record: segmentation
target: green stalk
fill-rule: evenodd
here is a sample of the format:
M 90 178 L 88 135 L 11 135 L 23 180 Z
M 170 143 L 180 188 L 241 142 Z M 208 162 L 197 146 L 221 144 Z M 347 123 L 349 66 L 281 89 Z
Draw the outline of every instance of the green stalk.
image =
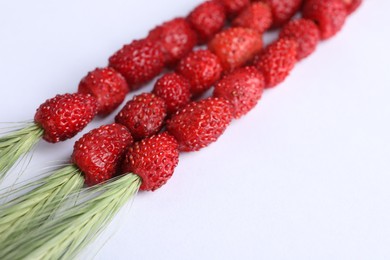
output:
M 138 175 L 128 174 L 112 182 L 100 185 L 93 189 L 88 191 L 86 195 L 89 196 L 98 193 L 95 197 L 81 203 L 70 209 L 63 211 L 59 217 L 48 222 L 34 232 L 27 234 L 13 244 L 8 244 L 4 247 L 0 247 L 0 259 L 6 260 L 21 259 L 73 259 L 83 249 L 97 237 L 100 233 L 108 224 L 125 203 L 135 196 L 141 184 L 141 179 Z
M 36 229 L 53 214 L 70 194 L 80 190 L 84 182 L 84 180 L 80 170 L 73 165 L 69 165 L 56 171 L 51 175 L 35 182 L 19 188 L 22 190 L 32 187 L 37 187 L 27 193 L 16 198 L 5 204 L 0 206 L 0 249 L 6 244 L 13 243 L 26 234 Z M 15 191 L 10 191 L 9 196 L 17 192 Z
M 35 123 L 30 123 L 23 128 L 19 130 L 10 133 L 4 136 L 0 137 L 0 180 L 4 178 L 6 174 L 18 160 L 20 158 L 30 151 L 35 145 L 43 135 L 43 129 Z

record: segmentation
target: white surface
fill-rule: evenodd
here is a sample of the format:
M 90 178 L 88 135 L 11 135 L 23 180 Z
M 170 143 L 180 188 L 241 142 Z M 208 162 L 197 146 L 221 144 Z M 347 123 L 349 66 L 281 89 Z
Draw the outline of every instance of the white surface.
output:
M 386 0 L 366 0 L 363 7 L 350 17 L 343 31 L 334 38 L 320 45 L 316 53 L 297 66 L 286 82 L 266 93 L 258 106 L 248 115 L 232 124 L 218 142 L 197 153 L 184 154 L 174 176 L 168 184 L 155 193 L 140 194 L 136 199 L 130 213 L 122 222 L 118 231 L 97 255 L 96 259 L 348 259 L 390 259 L 390 159 L 390 72 L 390 35 L 387 27 L 390 23 L 390 2 Z M 21 121 L 33 117 L 36 107 L 46 99 L 58 93 L 75 91 L 80 78 L 97 66 L 104 66 L 108 56 L 124 44 L 145 35 L 148 30 L 157 24 L 190 11 L 201 0 L 85 1 L 10 1 L 0 0 L 0 121 Z M 40 144 L 31 166 L 37 168 L 45 162 L 69 158 L 75 139 L 56 145 Z M 103 120 L 96 120 L 85 129 L 84 133 L 103 123 L 112 121 L 113 115 Z

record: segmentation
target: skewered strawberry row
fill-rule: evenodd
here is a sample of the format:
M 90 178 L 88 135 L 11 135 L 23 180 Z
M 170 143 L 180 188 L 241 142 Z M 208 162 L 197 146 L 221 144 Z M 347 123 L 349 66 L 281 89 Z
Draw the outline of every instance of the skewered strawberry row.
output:
M 97 69 L 91 72 L 80 82 L 78 94 L 70 94 L 60 95 L 47 101 L 39 107 L 34 119 L 34 123 L 21 130 L 0 139 L 0 143 L 6 143 L 5 148 L 1 157 L 6 158 L 5 154 L 16 154 L 3 163 L 0 170 L 2 177 L 9 170 L 19 157 L 30 150 L 41 137 L 45 140 L 53 143 L 66 140 L 74 136 L 84 128 L 93 118 L 96 114 L 105 115 L 113 111 L 124 99 L 127 92 L 138 88 L 144 83 L 150 80 L 162 71 L 164 65 L 173 66 L 190 51 L 199 39 L 199 43 L 205 42 L 209 39 L 224 26 L 226 15 L 233 19 L 232 25 L 239 27 L 225 31 L 221 38 L 215 37 L 209 45 L 210 50 L 216 54 L 220 61 L 224 71 L 231 71 L 240 66 L 244 65 L 248 58 L 261 49 L 261 33 L 269 28 L 272 23 L 275 28 L 292 17 L 301 5 L 301 0 L 267 1 L 251 4 L 246 0 L 220 0 L 205 2 L 194 9 L 187 18 L 177 18 L 158 26 L 150 32 L 146 39 L 134 41 L 130 44 L 126 45 L 109 59 L 109 67 Z M 355 9 L 361 1 L 341 0 L 327 1 L 327 5 L 322 1 L 315 0 L 306 2 L 303 12 L 303 16 L 313 20 L 319 25 L 321 38 L 325 39 L 338 31 L 344 22 L 347 13 Z M 178 72 L 189 79 L 191 94 L 196 97 L 209 88 L 219 77 L 219 64 L 210 52 L 200 52 L 188 57 L 186 66 L 179 66 Z M 298 59 L 308 55 L 315 48 L 317 31 L 312 23 L 304 28 L 298 23 L 290 31 L 286 28 L 285 37 L 300 39 L 301 43 L 307 28 L 313 31 L 310 37 L 313 43 L 297 46 L 300 52 L 304 49 L 306 53 L 298 53 Z M 201 59 L 214 60 L 214 75 L 209 75 L 208 81 L 200 82 L 196 76 L 189 75 L 198 72 L 194 66 Z M 271 66 L 270 61 L 259 61 L 256 65 L 261 71 L 264 64 Z M 265 71 L 266 78 L 271 86 L 279 82 L 271 82 Z M 222 42 L 229 38 L 236 41 Z M 294 31 L 297 27 L 301 28 L 301 32 Z M 20 144 L 21 136 L 26 141 Z M 175 112 L 170 106 L 169 113 Z
M 341 29 L 342 23 L 335 26 L 333 21 L 321 17 L 327 18 L 331 13 L 336 16 L 343 16 L 345 20 L 347 14 L 346 7 L 340 8 L 341 1 L 335 0 L 325 2 L 321 0 L 309 0 L 304 3 L 303 12 L 303 17 L 320 17 L 313 20 L 302 18 L 288 22 L 282 29 L 279 39 L 260 52 L 262 45 L 261 39 L 254 29 L 239 27 L 230 28 L 216 35 L 208 44 L 210 51 L 206 50 L 193 51 L 179 63 L 176 73 L 167 74 L 156 83 L 156 89 L 165 93 L 166 97 L 175 98 L 175 93 L 190 86 L 190 92 L 196 96 L 201 94 L 217 82 L 213 96 L 204 100 L 193 101 L 183 107 L 174 107 L 171 111 L 178 110 L 166 121 L 166 129 L 167 133 L 157 134 L 163 126 L 164 118 L 162 111 L 164 106 L 164 100 L 149 94 L 141 94 L 128 103 L 116 118 L 116 122 L 127 126 L 133 136 L 137 140 L 143 140 L 136 143 L 134 147 L 127 152 L 123 174 L 131 172 L 140 175 L 145 183 L 140 189 L 154 190 L 160 187 L 173 173 L 172 165 L 178 160 L 157 160 L 165 154 L 160 152 L 156 154 L 153 150 L 160 145 L 164 146 L 160 139 L 161 135 L 174 137 L 177 143 L 177 147 L 171 145 L 168 154 L 178 154 L 178 151 L 197 151 L 217 140 L 219 136 L 223 133 L 233 118 L 238 118 L 250 111 L 257 103 L 261 96 L 264 88 L 274 87 L 284 81 L 297 62 L 311 54 L 315 49 L 320 39 L 327 39 L 330 35 L 334 35 Z M 254 3 L 242 11 L 236 19 L 246 12 L 260 3 Z M 239 68 L 252 60 L 252 66 Z M 225 76 L 218 82 L 218 75 L 221 75 L 223 69 Z M 160 170 L 166 168 L 172 169 L 169 173 Z M 151 128 L 139 130 L 140 126 L 147 126 Z M 183 100 L 181 94 L 176 100 Z M 307 11 L 315 9 L 315 13 Z M 300 1 L 295 1 L 299 7 Z M 321 36 L 325 31 L 327 36 Z M 184 100 L 189 100 L 187 95 Z M 131 113 L 131 118 L 127 117 Z M 278 20 L 277 24 L 282 22 Z
M 80 82 L 77 93 L 60 95 L 46 101 L 38 108 L 34 118 L 34 122 L 26 125 L 18 130 L 0 138 L 0 145 L 2 149 L 0 153 L 0 178 L 4 177 L 18 159 L 32 149 L 39 139 L 43 138 L 47 142 L 54 143 L 66 140 L 73 137 L 84 128 L 97 115 L 108 115 L 120 105 L 128 92 L 139 88 L 145 83 L 149 81 L 162 72 L 163 68 L 175 66 L 178 62 L 190 52 L 197 43 L 201 44 L 224 27 L 226 19 L 225 10 L 222 4 L 215 2 L 208 2 L 199 6 L 198 11 L 194 10 L 188 18 L 177 18 L 162 24 L 153 29 L 145 39 L 135 41 L 126 45 L 109 58 L 109 67 L 95 69 L 87 74 Z
M 92 185 L 111 178 L 120 168 L 121 173 L 139 175 L 141 190 L 156 190 L 166 183 L 173 173 L 179 158 L 179 151 L 197 151 L 217 140 L 223 133 L 233 118 L 238 118 L 250 111 L 257 103 L 261 96 L 264 88 L 274 87 L 285 79 L 297 61 L 307 56 L 313 52 L 320 38 L 324 39 L 337 32 L 341 27 L 328 24 L 328 20 L 319 18 L 329 16 L 329 10 L 335 10 L 331 5 L 321 5 L 322 0 L 307 0 L 303 9 L 305 17 L 305 10 L 317 10 L 315 14 L 308 12 L 321 21 L 327 36 L 321 36 L 321 26 L 317 28 L 315 23 L 307 19 L 301 19 L 290 22 L 283 28 L 280 38 L 261 52 L 262 43 L 259 31 L 250 25 L 255 19 L 247 19 L 249 28 L 239 27 L 228 29 L 218 34 L 209 42 L 209 50 L 194 51 L 180 62 L 175 73 L 166 74 L 156 84 L 154 91 L 159 96 L 152 94 L 142 94 L 129 101 L 116 118 L 117 124 L 103 126 L 83 136 L 75 145 L 72 161 L 84 175 L 86 183 Z M 213 97 L 188 103 L 191 94 L 197 97 L 216 83 Z M 256 6 L 264 7 L 264 4 L 255 3 L 246 8 L 239 14 L 232 12 L 230 16 L 240 18 L 241 14 L 250 12 L 255 15 L 257 11 L 247 11 Z M 164 120 L 168 113 L 168 106 L 171 116 L 166 122 L 166 132 L 157 134 L 163 126 Z M 252 60 L 252 66 L 239 68 Z M 8 251 L 13 245 L 4 244 Z M 138 141 L 129 148 L 134 139 Z M 347 14 L 344 6 L 341 13 Z M 223 72 L 225 77 L 218 81 Z M 340 2 L 334 0 L 336 7 Z M 315 9 L 309 5 L 318 5 Z
M 154 190 L 160 187 L 168 180 L 177 164 L 179 155 L 178 144 L 174 137 L 166 133 L 154 136 L 161 128 L 167 113 L 172 114 L 190 102 L 192 94 L 196 95 L 202 93 L 213 85 L 222 76 L 222 67 L 217 56 L 206 50 L 200 50 L 190 54 L 180 62 L 176 73 L 169 73 L 158 80 L 153 91 L 158 95 L 145 93 L 135 97 L 129 101 L 116 118 L 117 124 L 106 125 L 91 131 L 76 142 L 72 156 L 73 165 L 67 166 L 53 173 L 48 179 L 41 180 L 39 187 L 33 191 L 16 200 L 16 207 L 21 208 L 35 206 L 33 195 L 42 192 L 46 195 L 51 186 L 47 203 L 38 202 L 42 205 L 41 211 L 36 211 L 37 216 L 14 215 L 14 200 L 6 204 L 4 208 L 2 217 L 6 219 L 18 219 L 18 223 L 26 223 L 26 225 L 17 225 L 12 235 L 13 239 L 9 239 L 10 233 L 6 231 L 2 232 L 1 226 L 9 227 L 9 223 L 0 223 L 0 232 L 5 241 L 0 248 L 2 252 L 11 246 L 23 232 L 25 226 L 29 226 L 32 230 L 46 220 L 64 199 L 67 195 L 80 189 L 80 183 L 85 183 L 90 186 L 103 182 L 113 177 L 120 169 L 120 164 L 128 147 L 133 143 L 133 139 L 142 140 L 128 150 L 134 152 L 144 151 L 143 156 L 139 157 L 129 154 L 126 158 L 126 171 L 133 169 L 144 179 L 141 189 L 148 190 Z M 111 69 L 97 69 L 84 78 L 80 85 L 80 90 L 91 89 L 98 84 L 107 84 L 106 78 L 110 76 L 112 83 L 117 83 L 120 87 L 125 81 L 122 76 Z M 198 133 L 201 139 L 197 140 L 195 135 L 187 146 L 187 150 L 193 149 L 197 150 L 216 140 L 215 134 L 221 134 L 231 119 L 231 108 L 226 100 L 221 100 L 220 103 L 228 112 L 225 122 L 221 129 L 208 132 Z M 201 101 L 198 105 L 193 104 L 193 109 L 197 110 L 195 117 L 203 113 L 202 109 L 213 108 L 218 102 L 210 101 Z M 213 117 L 218 118 L 220 114 L 217 107 L 216 111 L 207 115 L 205 123 Z M 121 50 L 114 56 L 116 61 L 124 60 Z M 157 167 L 149 167 L 150 163 L 156 164 L 157 160 L 163 164 L 165 168 Z M 209 134 L 211 138 L 202 140 L 202 134 Z M 148 161 L 144 157 L 146 153 L 152 159 Z M 68 181 L 63 179 L 64 174 L 68 173 Z M 176 120 L 176 125 L 180 128 L 180 120 Z M 168 60 L 172 60 L 172 55 L 167 54 Z M 103 94 L 102 101 L 108 101 Z M 212 126 L 216 128 L 217 120 Z M 183 117 L 187 112 L 183 109 Z
M 116 123 L 125 126 L 130 133 L 130 137 L 125 137 L 125 131 L 117 125 L 107 126 L 87 134 L 76 143 L 72 160 L 85 175 L 86 183 L 91 186 L 107 180 L 117 172 L 123 151 L 132 143 L 157 134 L 162 128 L 167 115 L 173 115 L 167 122 L 166 131 L 176 139 L 179 151 L 196 151 L 217 140 L 233 118 L 238 118 L 250 111 L 260 99 L 264 88 L 274 87 L 285 79 L 297 61 L 307 56 L 313 52 L 320 38 L 320 31 L 312 20 L 305 19 L 294 20 L 284 26 L 279 39 L 260 53 L 262 43 L 259 31 L 252 28 L 261 21 L 254 16 L 264 13 L 253 11 L 259 7 L 267 11 L 268 6 L 263 3 L 253 3 L 236 16 L 235 21 L 251 13 L 252 19 L 246 19 L 248 28 L 234 27 L 217 34 L 209 43 L 210 50 L 193 51 L 180 61 L 175 72 L 167 74 L 158 80 L 152 94 L 145 93 L 135 97 L 119 112 L 115 119 Z M 99 84 L 121 86 L 126 86 L 123 77 L 113 69 L 107 68 L 89 73 L 81 82 L 79 89 L 82 91 L 91 89 Z M 48 128 L 56 125 L 50 113 L 65 108 L 57 107 L 57 101 L 48 101 L 46 105 L 41 106 L 37 113 L 36 121 Z M 80 120 L 88 121 L 94 109 L 80 109 L 80 104 L 90 107 L 95 107 L 90 96 L 86 101 L 82 102 L 77 98 L 74 106 L 65 110 L 74 110 Z M 126 46 L 110 59 L 110 63 L 116 64 L 133 62 L 133 57 L 127 56 L 125 49 L 131 49 L 130 53 L 137 53 L 141 50 L 132 46 Z M 223 72 L 228 73 L 216 84 L 213 98 L 187 104 L 192 96 L 201 95 L 219 80 Z M 158 30 L 163 36 L 170 24 L 183 29 L 183 20 L 176 19 L 153 30 L 149 36 L 156 37 Z M 125 78 L 137 89 L 137 84 L 152 76 L 145 76 L 145 73 L 129 73 L 134 76 Z M 172 64 L 178 60 L 178 54 L 165 47 L 159 47 L 165 50 L 165 62 Z M 201 14 L 202 8 L 215 4 L 214 2 L 207 2 L 197 7 L 190 15 L 189 19 Z M 149 40 L 144 40 L 146 44 L 140 45 L 140 41 L 135 41 L 134 45 L 145 49 L 145 53 L 153 53 Z M 322 0 L 309 0 L 305 5 L 303 11 L 310 9 L 310 6 Z M 321 12 L 327 14 L 329 7 L 317 9 L 317 16 L 321 17 Z M 246 64 L 253 59 L 253 66 L 237 69 Z M 68 127 L 60 124 L 63 128 L 59 131 L 66 133 Z M 102 107 L 109 107 L 102 96 Z M 124 66 L 115 65 L 124 71 L 128 71 Z M 118 143 L 116 147 L 113 142 L 118 139 Z M 88 142 L 88 138 L 92 138 L 93 142 Z M 130 168 L 137 174 L 136 168 Z M 103 149 L 117 147 L 113 150 Z M 340 29 L 336 27 L 334 34 Z M 49 132 L 57 133 L 57 129 Z M 116 98 L 115 103 L 121 103 Z M 75 123 L 81 129 L 81 124 Z M 338 7 L 338 0 L 334 0 Z
M 78 90 L 78 94 L 64 94 L 71 98 L 89 100 L 76 107 L 67 107 L 73 100 L 63 100 L 61 95 L 54 99 L 49 99 L 37 110 L 37 114 L 43 113 L 42 110 L 46 108 L 44 117 L 34 121 L 43 128 L 45 133 L 44 139 L 49 142 L 54 142 L 62 141 L 74 136 L 88 124 L 96 114 L 105 115 L 109 114 L 121 104 L 129 91 L 136 90 L 162 72 L 164 66 L 171 66 L 176 63 L 192 50 L 196 43 L 196 33 L 191 28 L 188 22 L 183 18 L 177 18 L 153 29 L 146 39 L 139 40 L 135 40 L 131 43 L 126 45 L 109 58 L 109 65 L 105 68 L 98 68 L 92 71 L 81 80 Z M 86 114 L 83 115 L 82 119 L 71 117 L 80 110 L 86 110 Z M 62 130 L 66 127 L 66 131 Z
M 162 98 L 152 93 L 144 93 L 136 96 L 125 105 L 115 118 L 116 124 L 102 127 L 105 129 L 118 128 L 119 124 L 125 126 L 135 141 L 140 141 L 139 145 L 155 141 L 154 136 L 162 129 L 168 114 L 168 104 L 170 104 L 170 112 L 174 112 L 166 123 L 167 133 L 162 134 L 166 139 L 176 143 L 174 147 L 177 151 L 170 150 L 170 153 L 177 154 L 181 151 L 197 151 L 215 141 L 224 131 L 234 117 L 238 118 L 254 107 L 260 98 L 265 85 L 263 75 L 253 67 L 242 68 L 226 74 L 224 78 L 217 84 L 215 97 L 208 98 L 204 100 L 190 102 L 191 95 L 199 95 L 207 90 L 219 80 L 222 74 L 222 64 L 218 56 L 207 50 L 198 50 L 190 53 L 179 62 L 176 72 L 167 74 L 156 82 L 154 93 L 163 93 Z M 110 144 L 98 142 L 115 141 L 107 136 L 113 133 L 103 131 L 99 128 L 86 135 L 76 142 L 72 160 L 84 174 L 87 185 L 94 185 L 107 180 L 113 176 L 120 163 L 121 152 L 115 149 L 118 153 L 113 156 L 117 160 L 107 160 L 112 151 L 105 149 Z M 257 51 L 244 52 L 240 47 L 229 43 L 241 40 L 249 42 L 247 50 L 260 50 L 263 42 L 256 40 L 257 34 L 253 33 L 251 29 L 239 28 L 233 28 L 216 35 L 210 44 L 227 43 L 226 54 L 233 53 L 240 62 L 231 64 L 232 68 L 240 66 L 253 58 Z M 175 164 L 170 161 L 169 166 L 156 167 L 160 169 L 170 168 L 171 172 L 164 175 L 165 181 L 155 185 L 144 185 L 140 188 L 154 190 L 161 186 L 172 175 Z M 145 171 L 138 167 L 144 163 L 139 164 L 129 159 L 125 170 L 140 174 Z M 122 143 L 120 147 L 123 151 L 132 143 L 133 139 L 122 138 L 117 134 L 118 142 Z M 153 175 L 158 175 L 160 171 L 156 171 Z M 156 158 L 160 155 L 155 153 Z

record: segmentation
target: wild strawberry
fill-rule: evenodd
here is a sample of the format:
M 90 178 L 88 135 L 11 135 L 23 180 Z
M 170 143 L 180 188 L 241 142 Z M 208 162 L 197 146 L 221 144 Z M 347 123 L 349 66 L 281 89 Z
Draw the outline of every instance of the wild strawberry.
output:
M 249 112 L 253 108 L 254 108 L 258 101 L 261 97 L 265 86 L 264 78 L 262 74 L 258 72 L 256 68 L 252 67 L 246 67 L 237 69 L 231 73 L 226 75 L 215 87 L 213 96 L 226 99 L 232 104 L 233 108 L 233 115 L 235 118 L 239 118 Z
M 219 2 L 215 1 L 206 1 L 195 8 L 189 15 L 187 19 L 193 29 L 197 32 L 198 38 L 198 42 L 201 44 L 207 42 L 218 32 L 222 29 L 225 23 L 226 17 L 225 10 L 223 6 Z
M 282 29 L 280 34 L 280 38 L 288 38 L 296 41 L 298 45 L 297 46 L 297 60 L 300 60 L 308 56 L 315 51 L 317 45 L 320 39 L 320 34 L 318 28 L 313 21 L 306 19 L 300 19 L 291 21 L 285 25 Z
M 136 40 L 125 46 L 109 58 L 109 66 L 113 68 L 125 77 L 129 86 L 130 90 L 134 90 L 140 87 L 140 85 L 149 81 L 159 74 L 162 70 L 164 66 L 164 59 L 163 54 L 160 49 L 152 42 L 148 40 Z
M 153 93 L 164 100 L 167 107 L 167 113 L 172 114 L 185 105 L 190 102 L 191 97 L 190 88 L 191 87 L 190 83 L 187 79 L 180 75 L 176 73 L 168 73 L 161 77 L 156 83 L 153 90 Z
M 240 13 L 243 10 L 250 4 L 250 0 L 216 0 L 223 4 L 229 17 L 233 17 Z
M 38 125 L 44 129 L 44 139 L 49 142 L 54 143 L 71 138 L 79 132 L 93 119 L 97 112 L 97 103 L 95 98 L 88 94 L 83 94 L 78 93 L 74 94 L 68 94 L 58 95 L 51 99 L 47 100 L 37 109 L 34 120 Z
M 283 82 L 293 68 L 296 62 L 296 58 L 297 54 L 296 50 L 297 48 L 297 43 L 293 40 L 282 38 L 273 43 L 266 48 L 265 51 L 257 56 L 254 61 L 254 66 L 265 76 L 266 87 L 273 87 L 282 82 Z
M 343 0 L 344 3 L 348 14 L 350 14 L 354 12 L 362 3 L 362 0 Z
M 233 116 L 231 104 L 227 100 L 219 98 L 208 98 L 203 100 L 189 103 L 182 109 L 177 112 L 167 122 L 167 130 L 178 142 L 180 151 L 196 151 L 216 141 L 223 133 L 231 121 Z
M 72 158 L 72 162 L 77 165 L 80 170 L 84 173 L 85 183 L 90 186 L 109 180 L 118 171 L 126 150 L 133 142 L 131 134 L 124 126 L 117 124 L 111 124 L 109 125 L 105 125 L 91 131 L 83 136 L 75 143 Z
M 260 0 L 263 2 L 269 5 L 271 9 L 273 17 L 273 27 L 279 27 L 281 26 L 290 20 L 297 12 L 300 8 L 303 1 L 304 0 Z
M 321 39 L 327 39 L 333 36 L 340 31 L 345 22 L 347 16 L 347 12 L 345 6 L 343 2 L 339 0 L 326 0 L 328 1 L 320 0 L 306 0 L 302 10 L 303 18 L 309 19 L 314 21 L 319 28 L 320 32 Z
M 183 18 L 177 18 L 160 25 L 155 28 L 149 32 L 148 39 L 154 42 L 160 49 L 164 55 L 164 60 L 166 65 L 171 66 L 175 65 L 176 63 L 190 52 L 197 43 L 197 37 L 195 31 L 193 31 L 189 23 Z
M 173 174 L 174 170 L 178 163 L 179 157 L 178 145 L 176 140 L 166 132 L 161 134 L 150 137 L 136 143 L 128 150 L 123 165 L 123 173 L 132 173 L 136 174 L 142 178 L 142 184 L 140 189 L 146 191 L 154 191 L 164 185 L 170 178 Z
M 228 29 L 217 34 L 210 42 L 208 46 L 211 51 L 218 56 L 221 62 L 223 69 L 228 72 L 233 70 L 238 67 L 245 65 L 249 61 L 262 49 L 263 43 L 261 35 L 253 29 L 237 27 Z
M 177 72 L 189 80 L 191 86 L 190 90 L 192 94 L 196 96 L 201 94 L 205 91 L 209 89 L 220 77 L 222 72 L 222 67 L 218 57 L 208 50 L 198 50 L 190 53 L 188 56 L 181 60 L 177 68 Z
M 272 14 L 270 9 L 268 5 L 264 3 L 258 2 L 260 3 L 253 3 L 245 9 L 233 20 L 232 25 L 236 27 L 242 27 L 254 29 L 260 33 L 264 32 L 271 27 L 272 23 Z
M 135 140 L 139 140 L 157 133 L 161 128 L 165 118 L 167 114 L 166 107 L 164 100 L 151 93 L 146 93 L 133 97 L 123 108 L 115 118 L 115 122 L 123 125 L 127 127 L 130 132 Z
M 125 79 L 124 79 L 122 75 L 115 71 L 114 69 L 108 67 L 106 68 L 98 68 L 93 71 L 88 73 L 81 81 L 78 88 L 78 93 L 90 94 L 96 98 L 97 102 L 97 110 L 98 114 L 102 115 L 106 115 L 110 113 L 118 107 L 123 101 L 129 89 Z

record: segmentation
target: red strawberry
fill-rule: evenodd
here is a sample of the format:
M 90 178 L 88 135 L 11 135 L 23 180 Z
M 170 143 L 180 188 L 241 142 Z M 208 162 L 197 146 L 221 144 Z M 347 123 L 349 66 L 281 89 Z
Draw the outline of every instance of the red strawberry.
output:
M 265 51 L 261 54 L 256 57 L 254 61 L 254 66 L 265 76 L 266 87 L 273 87 L 282 82 L 283 82 L 293 68 L 296 62 L 296 58 L 297 54 L 296 50 L 297 48 L 297 43 L 293 40 L 282 38 L 267 47 Z
M 317 45 L 320 39 L 320 34 L 318 28 L 313 21 L 306 19 L 298 19 L 290 22 L 284 26 L 280 34 L 280 38 L 288 38 L 296 41 L 298 45 L 297 46 L 297 60 L 300 60 L 308 56 L 315 51 Z
M 136 40 L 125 46 L 109 58 L 109 66 L 113 68 L 125 77 L 129 85 L 130 91 L 139 88 L 141 84 L 148 82 L 160 73 L 164 66 L 164 59 L 163 54 L 160 49 L 153 42 L 146 40 Z
M 179 157 L 178 145 L 176 140 L 166 132 L 161 134 L 150 137 L 136 143 L 128 150 L 123 166 L 123 173 L 132 173 L 136 174 L 142 178 L 142 184 L 140 189 L 146 191 L 154 191 L 164 185 L 170 178 L 173 174 L 174 170 L 178 163 Z
M 91 131 L 80 138 L 75 144 L 72 156 L 72 160 L 84 174 L 85 178 L 85 183 L 90 186 L 109 180 L 118 171 L 126 150 L 133 142 L 131 134 L 125 127 L 118 124 L 112 124 L 108 125 L 105 125 Z
M 327 39 L 335 35 L 339 31 L 340 31 L 345 22 L 347 16 L 347 12 L 345 6 L 343 2 L 339 0 L 306 0 L 303 9 L 302 13 L 304 18 L 313 20 L 318 26 L 320 31 L 320 35 L 322 39 Z
M 250 4 L 250 0 L 216 0 L 223 4 L 229 17 L 233 17 L 235 16 L 243 10 Z
M 37 110 L 34 119 L 34 121 L 44 129 L 44 134 L 43 138 L 50 143 L 54 143 L 71 138 L 79 132 L 93 119 L 97 112 L 97 103 L 95 98 L 88 94 L 83 94 L 77 93 L 75 94 L 68 94 L 58 95 L 51 99 L 46 100 Z
M 244 10 L 233 20 L 232 25 L 236 27 L 242 27 L 254 29 L 260 33 L 264 32 L 271 27 L 272 23 L 272 14 L 269 6 L 263 3 L 259 2 L 260 3 L 254 3 L 249 6 Z
M 149 33 L 148 38 L 157 44 L 162 51 L 164 55 L 164 60 L 166 65 L 171 66 L 175 65 L 177 62 L 190 52 L 197 42 L 197 38 L 196 34 L 192 29 L 188 22 L 183 18 L 176 18 L 161 25 L 155 28 Z
M 208 99 L 190 103 L 180 110 L 167 121 L 167 130 L 178 142 L 180 151 L 196 151 L 216 141 L 223 133 L 231 121 L 233 116 L 231 104 L 227 100 L 219 98 L 206 98 Z
M 135 140 L 139 140 L 157 133 L 161 128 L 165 118 L 167 114 L 166 107 L 164 100 L 151 93 L 146 93 L 133 97 L 123 108 L 115 118 L 116 123 L 122 124 L 127 127 L 130 132 Z
M 262 74 L 258 72 L 256 68 L 252 67 L 246 67 L 244 68 L 240 68 L 231 73 L 226 75 L 215 87 L 213 96 L 226 99 L 232 104 L 233 108 L 233 115 L 235 118 L 239 118 L 249 112 L 253 108 L 254 108 L 258 101 L 261 97 L 265 86 L 264 78 Z
M 273 18 L 273 27 L 278 27 L 284 24 L 290 20 L 297 12 L 300 8 L 303 1 L 304 0 L 260 0 L 263 2 L 267 4 L 271 7 Z
M 197 32 L 198 38 L 198 42 L 202 44 L 209 41 L 214 35 L 222 29 L 225 23 L 226 18 L 225 11 L 224 7 L 219 2 L 215 1 L 206 1 L 195 8 L 189 15 L 187 19 L 193 29 Z
M 350 14 L 354 12 L 362 3 L 362 0 L 343 0 L 347 10 L 347 13 Z
M 248 62 L 262 49 L 263 43 L 261 35 L 253 29 L 237 27 L 238 28 L 231 28 L 221 32 L 214 37 L 209 44 L 209 49 L 218 56 L 225 71 L 231 71 L 238 67 L 245 65 Z
M 218 57 L 208 50 L 198 50 L 192 52 L 180 62 L 177 68 L 177 72 L 189 80 L 191 86 L 190 90 L 192 94 L 196 96 L 201 94 L 205 91 L 209 89 L 220 77 L 222 72 L 222 67 Z
M 81 81 L 78 88 L 78 93 L 90 94 L 96 98 L 97 102 L 97 108 L 98 114 L 102 115 L 106 115 L 110 113 L 118 107 L 124 100 L 126 95 L 129 90 L 126 81 L 121 74 L 120 74 L 113 69 L 108 67 L 109 68 L 98 68 L 93 71 L 88 73 Z
M 172 114 L 185 105 L 190 102 L 191 97 L 190 88 L 191 87 L 190 83 L 187 79 L 180 75 L 176 73 L 168 73 L 159 79 L 154 86 L 153 93 L 161 98 L 165 101 L 167 108 L 167 113 Z

